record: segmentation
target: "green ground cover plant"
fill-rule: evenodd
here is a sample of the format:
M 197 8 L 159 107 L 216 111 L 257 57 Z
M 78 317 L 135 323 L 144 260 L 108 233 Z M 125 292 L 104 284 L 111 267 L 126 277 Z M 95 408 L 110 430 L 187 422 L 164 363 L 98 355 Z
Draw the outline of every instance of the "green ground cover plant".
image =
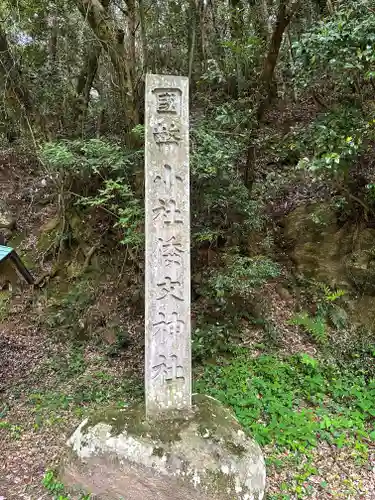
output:
M 232 407 L 238 419 L 262 446 L 271 444 L 279 448 L 283 448 L 304 453 L 316 446 L 319 441 L 325 441 L 340 448 L 349 447 L 355 450 L 358 459 L 367 459 L 368 443 L 375 439 L 375 380 L 367 380 L 361 375 L 347 371 L 340 370 L 334 365 L 329 365 L 304 353 L 283 358 L 273 355 L 262 355 L 257 358 L 250 358 L 247 351 L 239 350 L 236 356 L 229 362 L 214 366 L 208 365 L 196 386 L 197 392 L 206 392 Z

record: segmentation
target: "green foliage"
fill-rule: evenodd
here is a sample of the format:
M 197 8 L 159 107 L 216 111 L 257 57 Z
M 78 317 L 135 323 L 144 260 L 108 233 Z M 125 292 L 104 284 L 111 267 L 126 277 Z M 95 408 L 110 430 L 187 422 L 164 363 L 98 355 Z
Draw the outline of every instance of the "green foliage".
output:
M 130 173 L 131 169 L 134 164 L 134 160 L 139 157 L 140 153 L 127 151 L 123 146 L 100 139 L 91 139 L 87 140 L 63 140 L 55 142 L 45 143 L 41 151 L 41 156 L 44 163 L 54 171 L 66 176 L 79 177 L 99 175 L 103 177 L 111 173 Z
M 54 471 L 50 470 L 48 470 L 45 474 L 42 481 L 43 486 L 51 493 L 56 494 L 62 493 L 63 492 L 65 488 L 63 484 L 57 480 Z
M 106 348 L 106 352 L 107 356 L 111 357 L 115 357 L 119 355 L 124 349 L 128 347 L 130 343 L 129 334 L 120 327 L 114 327 L 116 338 L 115 342 L 111 344 Z
M 195 389 L 199 392 L 210 394 L 233 408 L 239 420 L 261 445 L 271 444 L 283 448 L 305 452 L 316 446 L 319 440 L 326 441 L 339 447 L 350 447 L 361 457 L 366 458 L 368 441 L 372 439 L 375 415 L 375 380 L 368 381 L 360 374 L 342 371 L 333 365 L 322 363 L 306 354 L 281 358 L 276 356 L 263 355 L 254 359 L 249 358 L 247 351 L 241 349 L 229 364 L 207 366 L 201 379 L 197 381 Z
M 265 256 L 249 257 L 233 254 L 227 254 L 224 258 L 224 267 L 217 271 L 212 271 L 208 283 L 217 298 L 227 299 L 232 296 L 237 295 L 244 297 L 248 297 L 253 293 L 255 289 L 260 287 L 268 280 L 279 276 L 280 272 L 279 266 L 274 262 Z
M 84 329 L 84 325 L 82 321 L 88 307 L 93 304 L 95 297 L 95 292 L 89 281 L 84 280 L 71 285 L 66 293 L 55 294 L 51 291 L 51 296 L 48 295 L 48 289 L 46 295 L 46 308 L 42 315 L 41 319 L 55 334 L 59 333 L 68 338 L 74 338 L 80 335 Z
M 293 134 L 289 149 L 299 152 L 299 167 L 313 172 L 315 176 L 334 181 L 334 191 L 341 185 L 344 194 L 349 170 L 354 165 L 357 158 L 370 150 L 375 134 L 374 110 L 370 101 L 373 95 L 375 68 L 375 25 L 374 16 L 368 14 L 371 10 L 370 3 L 366 0 L 356 0 L 352 2 L 341 2 L 333 14 L 320 22 L 312 24 L 294 45 L 295 55 L 294 64 L 295 82 L 298 88 L 308 89 L 330 95 L 331 102 L 327 105 L 323 104 L 324 112 L 307 127 Z M 371 200 L 372 187 L 370 182 L 368 188 L 368 195 Z
M 82 375 L 85 371 L 87 367 L 84 355 L 84 351 L 82 346 L 72 344 L 70 348 L 66 350 L 57 357 L 49 358 L 46 360 L 45 365 L 46 369 L 51 369 L 55 375 L 59 377 L 60 380 L 67 380 Z
M 346 291 L 341 289 L 333 290 L 330 287 L 323 283 L 318 283 L 318 285 L 324 293 L 324 297 L 325 301 L 332 302 L 333 302 L 342 297 L 346 294 Z
M 0 430 L 3 429 L 9 432 L 9 434 L 11 438 L 16 440 L 20 439 L 23 430 L 22 426 L 9 422 L 6 420 L 0 420 Z
M 64 357 L 66 372 L 62 371 L 62 359 L 55 357 L 43 366 L 43 373 L 51 373 L 52 386 L 29 392 L 27 399 L 30 410 L 34 416 L 36 430 L 46 426 L 53 426 L 62 423 L 67 413 L 72 411 L 81 418 L 87 408 L 111 405 L 123 407 L 126 401 L 140 399 L 144 389 L 135 381 L 121 377 L 117 377 L 105 370 L 100 369 L 88 371 L 86 364 L 80 364 L 78 370 L 73 354 Z
M 201 362 L 223 354 L 231 352 L 234 348 L 234 344 L 231 340 L 231 336 L 232 330 L 230 326 L 226 324 L 216 323 L 209 323 L 205 317 L 203 317 L 198 320 L 198 326 L 192 331 L 192 356 L 195 362 Z
M 144 216 L 141 202 L 131 185 L 132 175 L 142 157 L 142 153 L 138 151 L 130 151 L 117 144 L 98 139 L 84 140 L 67 140 L 45 144 L 41 153 L 42 159 L 65 194 L 65 206 L 69 197 L 73 195 L 73 202 L 82 207 L 100 208 L 113 219 L 113 227 L 119 228 L 122 233 L 121 241 L 130 251 L 139 251 L 143 244 L 143 233 L 142 229 Z
M 259 202 L 249 197 L 249 193 L 243 182 L 243 178 L 238 169 L 237 161 L 244 148 L 244 139 L 239 136 L 233 138 L 223 130 L 238 117 L 237 111 L 229 106 L 223 106 L 217 110 L 213 116 L 213 120 L 217 119 L 217 130 L 213 129 L 212 122 L 203 121 L 191 131 L 192 148 L 191 167 L 192 189 L 193 236 L 197 234 L 197 238 L 203 240 L 204 235 L 215 235 L 238 242 L 247 237 L 252 230 L 261 230 L 264 226 L 265 218 L 261 211 L 261 206 Z
M 227 56 L 225 62 L 225 73 L 227 81 L 235 80 L 238 87 L 238 92 L 240 95 L 251 87 L 251 83 L 256 79 L 259 68 L 259 64 L 265 49 L 264 40 L 254 34 L 253 34 L 247 38 L 223 41 L 221 45 L 226 49 L 225 52 Z
M 289 323 L 295 325 L 301 326 L 312 336 L 314 340 L 318 343 L 324 344 L 327 340 L 326 325 L 324 318 L 318 316 L 314 317 L 310 317 L 307 312 L 303 312 L 294 316 Z
M 47 489 L 49 493 L 53 495 L 53 500 L 71 500 L 74 498 L 65 493 L 65 488 L 64 484 L 60 482 L 56 476 L 55 472 L 52 470 L 47 470 L 44 475 L 42 481 L 42 485 Z M 80 494 L 80 495 L 78 500 L 89 500 L 92 498 L 91 494 Z
M 366 380 L 375 379 L 375 343 L 372 329 L 361 328 L 350 328 L 343 331 L 340 336 L 333 336 L 330 342 L 333 357 L 340 366 L 344 369 L 348 369 L 364 376 Z
M 144 125 L 140 124 L 137 124 L 132 130 L 132 132 L 139 140 L 144 141 L 145 137 L 145 129 Z
M 328 310 L 327 314 L 330 322 L 334 327 L 337 331 L 338 330 L 345 328 L 348 324 L 348 316 L 344 308 L 343 308 L 339 306 L 332 305 Z
M 81 198 L 78 204 L 91 207 L 101 207 L 117 219 L 113 227 L 120 228 L 123 232 L 121 243 L 127 246 L 129 250 L 139 251 L 144 242 L 144 237 L 141 229 L 143 222 L 143 210 L 141 206 L 140 200 L 135 197 L 129 185 L 126 183 L 124 178 L 118 178 L 114 180 L 107 178 L 104 182 L 104 187 L 98 190 L 98 194 L 96 196 Z
M 350 2 L 343 2 L 341 8 L 336 9 L 333 15 L 318 23 L 313 24 L 301 37 L 299 41 L 294 44 L 295 56 L 295 72 L 297 76 L 296 80 L 299 85 L 304 86 L 311 85 L 317 82 L 321 82 L 326 78 L 330 80 L 334 78 L 336 84 L 346 91 L 355 85 L 360 93 L 360 87 L 374 78 L 375 72 L 375 19 L 371 13 L 370 2 L 366 0 L 355 0 Z
M 320 282 L 313 282 L 315 288 L 315 292 L 319 294 L 315 297 L 317 309 L 317 313 L 313 316 L 309 315 L 306 311 L 295 315 L 289 322 L 289 324 L 302 326 L 306 332 L 310 334 L 315 341 L 323 345 L 327 342 L 327 323 L 329 320 L 336 329 L 340 329 L 346 326 L 347 322 L 347 314 L 343 308 L 334 303 L 346 294 L 345 290 L 339 289 L 333 290 L 325 284 Z
M 212 268 L 201 287 L 200 292 L 209 300 L 210 306 L 206 315 L 198 316 L 197 325 L 193 332 L 192 343 L 193 358 L 197 361 L 203 361 L 222 354 L 232 352 L 235 347 L 233 338 L 238 334 L 238 318 L 245 316 L 252 320 L 251 312 L 249 310 L 249 299 L 253 299 L 260 287 L 280 274 L 280 266 L 265 256 L 247 257 L 235 253 L 224 254 L 221 268 Z M 212 320 L 212 307 L 215 307 L 216 315 L 219 310 L 223 318 L 220 322 Z M 275 331 L 270 327 L 269 337 L 275 337 Z M 232 321 L 227 321 L 229 316 Z
M 335 176 L 337 172 L 346 175 L 355 158 L 367 148 L 368 143 L 374 136 L 374 124 L 373 117 L 365 114 L 358 108 L 351 106 L 341 106 L 320 116 L 306 129 L 293 133 L 290 139 L 289 147 L 295 151 L 299 151 L 302 158 L 297 166 L 313 172 L 318 176 L 324 174 L 329 177 Z

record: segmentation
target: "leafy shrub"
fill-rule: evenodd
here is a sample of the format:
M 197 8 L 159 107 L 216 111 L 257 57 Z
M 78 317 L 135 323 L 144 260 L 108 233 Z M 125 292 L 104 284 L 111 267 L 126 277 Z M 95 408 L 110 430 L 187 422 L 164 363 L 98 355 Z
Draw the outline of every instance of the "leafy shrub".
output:
M 42 158 L 57 170 L 64 171 L 68 170 L 79 175 L 84 171 L 96 173 L 114 172 L 130 172 L 134 164 L 135 158 L 142 158 L 141 151 L 128 151 L 121 145 L 109 142 L 102 139 L 88 139 L 86 140 L 65 140 L 47 143 L 42 148 Z
M 318 89 L 321 93 L 325 85 L 329 86 L 330 104 L 323 107 L 331 109 L 320 116 L 292 142 L 300 154 L 299 167 L 312 171 L 317 176 L 334 182 L 333 190 L 339 189 L 348 199 L 351 195 L 346 188 L 346 182 L 349 170 L 354 164 L 354 160 L 367 151 L 375 137 L 374 128 L 374 111 L 368 104 L 373 92 L 375 81 L 375 25 L 374 16 L 370 15 L 371 3 L 367 0 L 356 0 L 352 2 L 340 2 L 332 15 L 318 23 L 314 23 L 294 44 L 295 55 L 294 68 L 296 86 L 300 89 Z M 371 182 L 366 193 L 369 200 L 373 203 Z M 341 102 L 337 105 L 331 105 L 336 99 Z
M 327 338 L 326 329 L 326 325 L 325 320 L 321 316 L 311 317 L 306 312 L 296 315 L 291 319 L 289 323 L 295 325 L 302 326 L 313 338 L 317 342 L 322 344 L 326 342 Z
M 5 420 L 0 420 L 0 430 L 3 429 L 9 431 L 10 437 L 15 440 L 16 440 L 20 439 L 23 429 L 20 425 L 13 424 Z
M 306 31 L 294 45 L 295 53 L 295 68 L 297 83 L 302 86 L 319 82 L 326 78 L 335 80 L 336 84 L 345 90 L 354 85 L 358 88 L 366 82 L 370 82 L 375 77 L 375 19 L 370 13 L 370 2 L 366 0 L 355 0 L 351 2 L 343 2 L 333 15 L 322 21 L 312 25 L 310 29 Z
M 132 185 L 133 174 L 142 157 L 142 153 L 138 151 L 129 151 L 120 145 L 97 139 L 92 139 L 85 141 L 81 140 L 63 141 L 45 144 L 41 152 L 43 162 L 51 172 L 51 176 L 57 184 L 59 193 L 64 195 L 65 211 L 68 205 L 73 203 L 82 207 L 101 208 L 112 218 L 114 227 L 122 229 L 123 235 L 121 242 L 126 245 L 129 250 L 137 251 L 143 246 L 143 233 L 142 229 L 144 217 L 142 204 Z
M 338 305 L 333 303 L 345 295 L 345 291 L 341 289 L 333 290 L 324 283 L 312 281 L 315 288 L 315 302 L 317 307 L 317 311 L 315 315 L 311 316 L 305 311 L 294 316 L 288 323 L 291 324 L 301 326 L 308 332 L 317 343 L 325 344 L 327 340 L 327 334 L 328 320 L 337 330 L 345 327 L 347 323 L 347 315 L 344 309 Z
M 341 336 L 334 336 L 330 341 L 331 350 L 335 360 L 344 369 L 349 369 L 354 372 L 363 375 L 366 380 L 375 380 L 375 341 L 373 331 L 363 327 L 358 328 L 348 328 L 340 332 Z
M 78 203 L 83 206 L 96 207 L 102 207 L 104 210 L 118 220 L 114 223 L 114 228 L 118 227 L 122 229 L 123 233 L 123 237 L 121 243 L 127 246 L 128 250 L 133 250 L 137 251 L 142 247 L 144 240 L 144 236 L 141 230 L 143 223 L 143 211 L 141 207 L 140 200 L 135 197 L 129 185 L 125 183 L 125 178 L 119 178 L 104 181 L 104 187 L 98 190 L 97 196 L 81 198 Z
M 195 361 L 200 362 L 225 353 L 231 352 L 234 347 L 230 339 L 231 329 L 229 325 L 217 323 L 204 323 L 205 318 L 200 318 L 199 326 L 194 329 L 192 335 L 192 356 Z
M 235 140 L 222 133 L 219 122 L 216 130 L 212 130 L 212 123 L 202 122 L 192 130 L 192 149 L 191 166 L 192 188 L 192 211 L 193 215 L 192 228 L 195 239 L 204 240 L 205 235 L 215 235 L 212 242 L 220 236 L 228 240 L 239 242 L 247 237 L 252 230 L 260 230 L 264 225 L 265 219 L 262 213 L 260 201 L 252 200 L 243 182 L 242 175 L 237 166 L 238 160 L 244 148 L 243 139 Z
M 69 338 L 73 338 L 82 333 L 82 321 L 89 306 L 93 304 L 94 298 L 94 293 L 88 281 L 83 281 L 71 286 L 67 293 L 56 296 L 47 297 L 47 306 L 45 313 L 41 319 L 54 332 Z
M 211 276 L 208 281 L 208 283 L 216 297 L 225 299 L 231 296 L 238 295 L 243 297 L 247 297 L 268 280 L 279 276 L 280 272 L 279 266 L 274 262 L 268 258 L 263 256 L 253 257 L 246 257 L 235 254 L 227 254 L 224 258 L 224 267 L 218 271 L 212 271 Z
M 47 470 L 45 474 L 42 481 L 43 486 L 51 493 L 55 494 L 58 493 L 63 493 L 65 488 L 63 484 L 59 481 L 57 479 L 55 473 L 51 470 Z
M 353 164 L 353 160 L 366 149 L 368 143 L 374 136 L 374 125 L 373 118 L 354 106 L 342 106 L 319 116 L 306 130 L 294 132 L 289 139 L 291 149 L 299 150 L 301 159 L 297 167 L 313 171 L 316 176 L 324 175 L 332 178 L 339 173 L 343 179 L 347 176 L 349 169 Z
M 46 471 L 42 480 L 42 484 L 53 496 L 53 500 L 71 500 L 72 498 L 70 495 L 66 494 L 64 484 L 59 481 L 54 471 L 50 469 Z M 85 494 L 81 493 L 78 500 L 89 500 L 92 498 L 91 494 Z
M 276 356 L 263 355 L 255 359 L 250 359 L 246 350 L 239 350 L 237 356 L 228 364 L 221 366 L 207 366 L 202 377 L 196 383 L 196 390 L 213 396 L 232 407 L 239 420 L 261 445 L 272 443 L 280 447 L 303 452 L 317 445 L 318 440 L 324 440 L 339 447 L 346 446 L 355 448 L 360 456 L 366 457 L 368 440 L 375 440 L 374 424 L 375 410 L 375 380 L 366 381 L 362 375 L 340 370 L 333 365 L 326 365 L 305 354 L 280 358 Z

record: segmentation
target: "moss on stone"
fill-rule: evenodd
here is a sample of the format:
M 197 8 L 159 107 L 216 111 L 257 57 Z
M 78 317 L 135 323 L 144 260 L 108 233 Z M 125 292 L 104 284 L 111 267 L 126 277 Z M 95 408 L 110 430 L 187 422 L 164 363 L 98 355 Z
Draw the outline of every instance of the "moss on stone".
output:
M 177 411 L 168 413 L 168 417 L 162 414 L 154 420 L 147 420 L 145 416 L 145 408 L 143 404 L 127 409 L 122 410 L 110 408 L 95 413 L 90 416 L 86 424 L 82 429 L 82 433 L 100 423 L 111 425 L 111 436 L 117 436 L 123 432 L 136 437 L 148 437 L 156 442 L 165 443 L 181 441 L 181 433 L 192 427 L 193 422 L 196 426 L 196 434 L 204 438 L 205 435 L 214 442 L 222 442 L 228 452 L 241 457 L 247 449 L 233 441 L 233 427 L 241 431 L 241 426 L 228 409 L 219 405 L 217 401 L 206 396 L 193 395 L 193 406 L 194 412 L 190 414 L 185 412 Z M 156 447 L 155 450 L 164 449 L 161 447 Z M 220 441 L 216 436 L 220 435 Z
M 246 451 L 245 447 L 228 440 L 228 441 L 225 442 L 225 445 L 228 451 L 235 455 L 239 457 L 243 456 L 243 455 Z
M 159 457 L 163 457 L 165 453 L 165 452 L 164 448 L 160 447 L 155 447 L 153 450 L 152 455 L 158 456 Z
M 89 417 L 87 422 L 82 430 L 83 434 L 87 428 L 92 427 L 99 423 L 105 423 L 112 426 L 112 435 L 118 435 L 125 431 L 130 435 L 142 437 L 146 435 L 152 439 L 167 443 L 180 439 L 180 433 L 189 427 L 192 421 L 197 425 L 197 431 L 199 435 L 204 436 L 208 429 L 211 438 L 219 429 L 219 434 L 225 438 L 226 436 L 230 439 L 226 443 L 229 451 L 237 450 L 240 453 L 244 452 L 231 440 L 233 424 L 240 430 L 240 426 L 230 411 L 225 408 L 218 405 L 217 401 L 200 395 L 194 395 L 193 400 L 193 406 L 194 412 L 190 414 L 183 411 L 175 411 L 167 414 L 160 414 L 159 418 L 154 418 L 158 425 L 153 425 L 153 420 L 146 420 L 145 413 L 145 408 L 143 404 L 127 409 L 122 410 L 110 408 L 94 413 Z
M 92 459 L 94 464 L 98 459 L 111 463 L 117 459 L 120 468 L 130 462 L 130 470 L 137 474 L 145 474 L 145 481 L 150 480 L 152 485 L 155 472 L 167 481 L 171 481 L 172 489 L 181 487 L 184 491 L 191 490 L 195 500 L 199 491 L 211 499 L 238 499 L 250 493 L 257 499 L 257 491 L 264 492 L 265 477 L 264 462 L 259 447 L 241 431 L 242 429 L 232 413 L 215 399 L 202 395 L 195 395 L 193 399 L 193 412 L 173 412 L 161 415 L 156 419 L 146 421 L 144 405 L 138 405 L 122 410 L 110 408 L 101 412 L 92 414 L 84 425 L 80 426 L 70 440 L 78 455 L 85 462 Z M 123 477 L 120 469 L 119 478 Z
M 127 434 L 139 437 L 147 436 L 154 440 L 166 443 L 176 441 L 180 439 L 179 435 L 181 430 L 188 421 L 188 420 L 179 414 L 174 413 L 170 418 L 164 419 L 162 418 L 158 419 L 158 425 L 153 425 L 151 421 L 146 420 L 145 415 L 145 409 L 143 403 L 128 410 L 119 410 L 109 409 L 93 414 L 89 419 L 83 429 L 83 433 L 88 427 L 93 427 L 99 423 L 105 423 L 112 426 L 112 435 L 116 436 L 125 431 Z

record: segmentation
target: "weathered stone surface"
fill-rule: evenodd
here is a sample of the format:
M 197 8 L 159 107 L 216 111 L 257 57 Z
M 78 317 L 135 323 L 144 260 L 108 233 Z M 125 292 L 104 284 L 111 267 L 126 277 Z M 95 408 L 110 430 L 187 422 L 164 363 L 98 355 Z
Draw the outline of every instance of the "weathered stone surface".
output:
M 182 409 L 191 407 L 190 271 L 190 224 L 189 191 L 189 116 L 188 105 L 189 101 L 188 78 L 177 76 L 146 75 L 145 121 L 145 187 L 146 225 L 145 314 L 145 376 L 146 410 L 148 415 L 171 409 Z
M 356 224 L 346 224 L 343 228 L 338 225 L 334 211 L 328 204 L 312 204 L 299 207 L 286 217 L 284 232 L 285 239 L 289 244 L 289 253 L 299 271 L 329 285 L 357 289 L 366 294 L 375 295 L 375 229 L 360 227 Z
M 345 264 L 342 257 L 348 252 L 345 229 L 338 227 L 335 214 L 328 204 L 311 204 L 299 207 L 289 214 L 284 221 L 284 237 L 288 245 L 288 254 L 292 259 L 297 270 L 302 273 L 330 285 L 344 287 L 348 285 L 348 281 L 345 271 Z
M 350 323 L 354 325 L 363 325 L 373 330 L 375 322 L 375 229 L 348 223 L 343 226 L 338 224 L 334 211 L 329 204 L 321 203 L 316 203 L 298 207 L 285 218 L 284 225 L 284 238 L 288 246 L 287 251 L 297 270 L 303 274 L 333 287 L 345 288 L 349 293 L 346 297 L 345 307 L 350 317 Z
M 352 286 L 361 292 L 361 294 L 375 295 L 375 229 L 366 228 L 361 230 L 353 227 L 350 236 L 352 244 L 352 252 L 345 257 L 346 273 L 349 281 Z
M 167 418 L 155 421 L 146 421 L 144 407 L 134 407 L 123 410 L 108 411 L 85 420 L 74 433 L 68 442 L 74 451 L 63 467 L 62 478 L 64 484 L 96 495 L 98 499 L 155 500 L 260 500 L 264 497 L 265 483 L 265 466 L 260 447 L 245 434 L 231 412 L 213 398 L 195 395 L 193 399 L 194 413 L 179 412 L 169 413 Z

